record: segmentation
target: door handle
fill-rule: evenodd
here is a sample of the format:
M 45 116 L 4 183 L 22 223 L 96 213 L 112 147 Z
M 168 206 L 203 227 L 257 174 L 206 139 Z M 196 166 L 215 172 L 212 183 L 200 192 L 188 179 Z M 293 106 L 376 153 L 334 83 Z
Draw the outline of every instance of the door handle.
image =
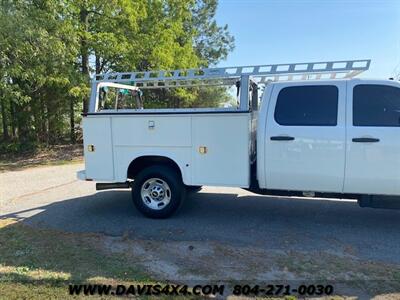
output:
M 352 140 L 353 142 L 366 143 L 370 143 L 379 142 L 380 140 L 376 138 L 360 137 L 362 138 L 353 138 Z
M 272 136 L 271 135 L 270 140 L 275 141 L 290 141 L 295 140 L 295 138 L 290 136 Z

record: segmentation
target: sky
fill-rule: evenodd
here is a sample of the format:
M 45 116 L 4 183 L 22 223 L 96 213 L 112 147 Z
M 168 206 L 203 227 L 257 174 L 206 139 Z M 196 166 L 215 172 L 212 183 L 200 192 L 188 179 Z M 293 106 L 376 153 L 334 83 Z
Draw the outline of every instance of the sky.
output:
M 323 61 L 339 60 L 372 59 L 370 69 L 359 77 L 386 79 L 400 74 L 400 0 L 335 0 L 231 0 L 219 0 L 216 19 L 219 25 L 228 24 L 229 31 L 235 37 L 235 49 L 230 53 L 225 61 L 220 62 L 217 66 L 234 66 Z

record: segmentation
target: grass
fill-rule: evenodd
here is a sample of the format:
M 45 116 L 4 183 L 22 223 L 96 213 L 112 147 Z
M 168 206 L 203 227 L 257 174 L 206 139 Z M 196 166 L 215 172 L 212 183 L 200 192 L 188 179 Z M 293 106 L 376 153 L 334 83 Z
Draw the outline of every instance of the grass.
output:
M 74 283 L 83 284 L 88 283 L 117 285 L 118 284 L 134 284 L 155 283 L 145 273 L 138 269 L 128 257 L 121 254 L 115 255 L 110 255 L 100 252 L 95 245 L 97 239 L 97 235 L 69 234 L 55 231 L 34 229 L 9 219 L 0 220 L 0 299 L 60 299 L 69 297 L 68 292 L 68 283 Z M 98 297 L 93 299 L 106 299 Z
M 163 285 L 172 283 L 161 283 L 154 280 L 137 266 L 134 260 L 128 254 L 114 253 L 104 253 L 101 246 L 103 236 L 98 234 L 68 233 L 51 230 L 34 228 L 20 223 L 13 219 L 0 219 L 0 299 L 72 299 L 84 299 L 88 296 L 81 295 L 69 296 L 69 284 L 95 284 L 116 286 L 121 284 L 127 286 L 132 285 L 159 284 Z M 170 296 L 161 295 L 157 296 L 138 296 L 134 298 L 146 299 L 150 298 L 159 299 L 170 299 Z M 94 296 L 88 298 L 93 299 L 116 299 L 115 296 Z M 178 299 L 204 299 L 204 297 L 193 296 L 179 296 Z
M 337 286 L 345 286 L 366 292 L 373 295 L 381 294 L 398 293 L 400 290 L 400 269 L 398 265 L 389 264 L 381 262 L 377 262 L 361 260 L 353 257 L 339 256 L 323 252 L 315 253 L 311 256 L 306 253 L 293 252 L 283 256 L 279 256 L 274 260 L 278 268 L 285 269 L 293 273 L 298 277 L 326 283 L 335 282 Z
M 103 246 L 104 238 L 101 234 L 68 233 L 52 230 L 34 228 L 23 224 L 13 219 L 0 219 L 0 299 L 60 299 L 71 298 L 68 293 L 68 285 L 72 283 L 81 284 L 104 284 L 108 285 L 152 284 L 157 283 L 136 264 L 134 255 L 130 255 L 127 251 L 108 253 Z M 306 282 L 330 283 L 335 282 L 335 287 L 341 285 L 339 280 L 345 280 L 344 287 L 353 284 L 352 289 L 358 290 L 377 295 L 393 293 L 400 291 L 400 269 L 396 266 L 379 263 L 367 262 L 348 257 L 341 257 L 324 253 L 309 255 L 296 252 L 274 256 L 272 263 L 275 268 L 288 271 L 295 274 Z M 116 299 L 112 296 L 106 297 L 91 296 L 90 299 Z M 243 282 L 224 282 L 229 285 L 238 284 L 246 284 Z M 345 299 L 339 295 L 329 299 Z M 179 299 L 193 299 L 189 295 Z M 297 299 L 294 297 L 287 297 L 283 299 Z M 168 299 L 164 296 L 155 299 Z M 74 296 L 79 299 L 86 296 Z M 251 280 L 250 285 L 255 284 Z

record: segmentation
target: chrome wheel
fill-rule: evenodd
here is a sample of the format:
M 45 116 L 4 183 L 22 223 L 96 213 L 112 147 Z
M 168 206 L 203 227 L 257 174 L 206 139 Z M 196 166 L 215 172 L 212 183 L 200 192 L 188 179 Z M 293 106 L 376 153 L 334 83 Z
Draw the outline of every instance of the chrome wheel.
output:
M 155 210 L 160 210 L 164 208 L 164 207 L 168 205 L 171 199 L 171 191 L 169 185 L 163 180 L 159 178 L 151 178 L 144 182 L 141 188 L 141 197 L 144 204 L 148 207 Z

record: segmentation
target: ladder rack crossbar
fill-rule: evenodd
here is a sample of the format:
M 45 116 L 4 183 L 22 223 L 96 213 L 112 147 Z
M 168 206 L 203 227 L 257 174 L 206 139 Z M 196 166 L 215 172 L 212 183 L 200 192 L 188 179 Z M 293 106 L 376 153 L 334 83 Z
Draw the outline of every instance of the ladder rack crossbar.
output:
M 371 60 L 366 59 L 362 60 L 351 60 L 303 63 L 281 64 L 250 66 L 228 67 L 180 70 L 131 72 L 96 74 L 94 78 L 94 82 L 132 82 L 136 85 L 141 82 L 143 87 L 151 88 L 175 86 L 182 86 L 199 85 L 199 81 L 211 79 L 218 79 L 239 78 L 244 75 L 260 78 L 260 82 L 283 80 L 291 80 L 300 76 L 302 80 L 309 79 L 317 79 L 329 77 L 330 78 L 336 78 L 340 74 L 345 78 L 351 78 L 369 69 Z M 184 81 L 183 85 L 179 84 L 178 81 Z M 159 84 L 164 82 L 164 86 Z
M 205 86 L 228 86 L 235 85 L 239 78 L 217 78 L 213 79 L 200 80 L 198 79 L 186 80 L 180 80 L 160 81 L 136 82 L 135 86 L 139 88 L 154 89 L 161 88 L 182 87 Z

